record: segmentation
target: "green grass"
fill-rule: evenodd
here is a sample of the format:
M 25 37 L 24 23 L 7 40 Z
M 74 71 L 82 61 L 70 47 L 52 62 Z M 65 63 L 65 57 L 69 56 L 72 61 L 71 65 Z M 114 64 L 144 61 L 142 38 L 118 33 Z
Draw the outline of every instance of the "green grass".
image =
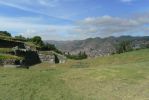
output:
M 40 46 L 35 45 L 33 42 L 25 42 L 25 44 L 29 46 L 35 48 Z
M 0 39 L 3 40 L 11 41 L 16 42 L 21 42 L 25 40 L 18 39 L 16 38 L 3 35 L 0 34 Z
M 12 49 L 10 48 L 0 48 L 0 53 L 7 53 L 12 52 Z
M 23 58 L 17 56 L 6 54 L 0 54 L 0 60 L 11 59 L 15 59 L 19 60 Z
M 28 70 L 26 69 L 4 68 L 0 68 L 0 100 L 149 100 L 149 49 L 144 49 L 146 50 L 141 50 L 118 55 L 115 55 L 107 57 L 101 57 L 94 59 L 90 59 L 78 61 L 69 60 L 66 64 L 60 64 L 56 65 L 44 63 L 34 66 Z

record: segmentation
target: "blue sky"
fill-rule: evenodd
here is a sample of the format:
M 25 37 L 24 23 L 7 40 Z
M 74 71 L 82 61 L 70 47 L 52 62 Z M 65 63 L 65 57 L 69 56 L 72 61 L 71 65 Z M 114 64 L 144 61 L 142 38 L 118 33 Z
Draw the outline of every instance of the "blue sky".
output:
M 68 40 L 83 39 L 91 37 L 103 37 L 114 36 L 127 35 L 140 36 L 149 35 L 149 0 L 4 0 L 0 0 L 0 30 L 6 30 L 10 32 L 15 36 L 20 34 L 27 37 L 31 37 L 36 35 L 40 35 L 44 40 Z

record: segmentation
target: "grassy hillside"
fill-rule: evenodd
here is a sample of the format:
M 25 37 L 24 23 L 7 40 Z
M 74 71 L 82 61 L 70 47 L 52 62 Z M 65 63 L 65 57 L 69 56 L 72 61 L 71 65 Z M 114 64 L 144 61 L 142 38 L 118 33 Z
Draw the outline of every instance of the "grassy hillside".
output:
M 149 49 L 141 50 L 107 57 L 101 57 L 93 59 L 89 59 L 80 61 L 73 61 L 71 60 L 64 64 L 51 65 L 44 63 L 34 66 L 28 70 L 24 69 L 20 69 L 0 68 L 0 100 L 57 100 L 149 100 Z
M 132 63 L 149 61 L 149 49 L 144 49 L 142 50 L 141 50 L 129 52 L 124 53 L 120 54 L 116 54 L 111 56 L 99 57 L 95 58 L 91 58 L 79 61 L 75 61 L 71 60 L 66 64 L 62 65 L 57 65 L 59 66 L 63 66 L 67 67 L 66 66 L 68 67 L 77 65 L 80 66 L 78 65 L 82 66 L 81 65 L 85 67 L 86 64 L 86 67 L 99 67 L 103 66 L 104 68 L 104 66 L 119 65 Z

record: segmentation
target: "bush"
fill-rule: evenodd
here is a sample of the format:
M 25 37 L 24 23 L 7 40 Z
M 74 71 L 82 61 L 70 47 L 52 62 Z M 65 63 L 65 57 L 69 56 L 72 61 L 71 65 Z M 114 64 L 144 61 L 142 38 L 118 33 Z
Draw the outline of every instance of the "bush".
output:
M 44 46 L 44 44 L 41 37 L 40 36 L 36 36 L 30 39 L 30 41 L 31 41 L 36 45 L 40 46 L 40 47 Z
M 59 63 L 59 59 L 57 55 L 55 54 L 54 53 L 55 58 L 56 59 L 54 59 L 56 64 L 58 64 Z
M 26 38 L 21 35 L 17 36 L 15 36 L 15 39 L 22 41 L 26 41 Z
M 41 37 L 40 36 L 36 36 L 34 37 L 29 39 L 28 37 L 27 40 L 27 41 L 31 41 L 32 42 L 36 45 L 38 46 L 37 49 L 43 51 L 55 51 L 56 53 L 63 54 L 62 52 L 55 47 L 55 45 L 47 43 L 45 43 L 43 42 Z
M 55 45 L 47 43 L 43 45 L 40 49 L 40 50 L 45 51 L 55 51 L 57 53 L 62 54 L 62 52 L 55 47 Z

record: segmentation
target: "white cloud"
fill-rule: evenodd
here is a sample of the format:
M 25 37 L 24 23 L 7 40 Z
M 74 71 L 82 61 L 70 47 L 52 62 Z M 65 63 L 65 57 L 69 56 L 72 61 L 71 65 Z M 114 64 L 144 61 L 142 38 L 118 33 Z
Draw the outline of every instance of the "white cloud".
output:
M 38 20 L 40 23 L 41 18 L 30 18 L 20 17 L 17 19 L 15 18 L 3 17 L 1 15 L 0 20 L 0 30 L 9 30 L 14 31 L 12 30 L 16 31 L 17 29 L 17 33 L 15 34 L 21 34 L 26 37 L 30 37 L 38 35 L 42 37 L 45 40 L 56 40 L 65 39 L 65 35 L 67 32 L 68 31 L 74 27 L 75 26 L 67 25 L 60 25 L 44 24 L 38 23 Z
M 77 28 L 73 29 L 71 33 L 77 34 L 78 32 L 78 35 L 85 35 L 89 37 L 98 37 L 96 36 L 103 37 L 112 36 L 129 35 L 139 35 L 136 33 L 142 33 L 142 35 L 145 34 L 147 29 L 145 31 L 144 27 L 147 25 L 149 25 L 149 19 L 148 21 L 149 17 L 147 13 L 146 16 L 136 16 L 133 18 L 124 18 L 108 16 L 96 17 L 92 17 L 86 18 L 83 20 L 77 22 L 77 26 L 78 26 Z M 147 33 L 149 36 L 148 32 Z
M 78 23 L 88 25 L 97 26 L 95 25 L 101 26 L 105 25 L 109 26 L 115 24 L 113 25 L 122 26 L 135 26 L 139 24 L 136 20 L 130 19 L 125 19 L 117 17 L 105 16 L 101 16 L 103 17 L 97 17 L 87 18 L 83 20 L 78 22 Z
M 22 34 L 23 36 L 30 37 L 38 35 L 42 37 L 45 40 L 68 40 L 83 39 L 91 37 L 106 37 L 111 36 L 130 35 L 138 35 L 137 33 L 141 34 L 149 35 L 149 31 L 148 27 L 149 23 L 149 18 L 148 14 L 144 15 L 136 16 L 134 17 L 133 15 L 133 18 L 124 18 L 108 16 L 94 17 L 92 17 L 86 18 L 80 21 L 77 21 L 76 24 L 72 25 L 58 25 L 48 24 L 44 24 L 40 23 L 44 20 L 40 17 L 34 17 L 36 18 L 28 17 L 19 17 L 17 18 L 3 17 L 1 15 L 0 20 L 0 30 L 16 31 L 17 29 L 17 34 Z

